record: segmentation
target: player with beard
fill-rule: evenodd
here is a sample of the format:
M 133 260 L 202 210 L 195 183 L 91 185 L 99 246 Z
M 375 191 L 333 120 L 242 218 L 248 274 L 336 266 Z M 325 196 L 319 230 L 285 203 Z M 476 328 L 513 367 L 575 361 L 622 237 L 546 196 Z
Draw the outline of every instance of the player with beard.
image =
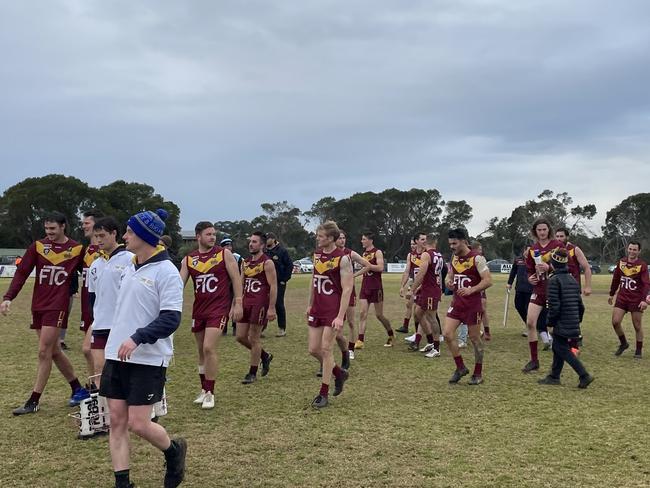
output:
M 243 305 L 243 315 L 237 326 L 236 333 L 238 342 L 250 350 L 250 366 L 249 371 L 241 384 L 250 384 L 256 381 L 258 366 L 261 360 L 263 367 L 261 375 L 267 376 L 273 356 L 262 349 L 261 336 L 262 331 L 268 322 L 276 319 L 276 313 L 275 306 L 277 294 L 277 279 L 275 266 L 272 260 L 264 252 L 266 240 L 266 235 L 258 231 L 252 234 L 249 239 L 249 250 L 252 255 L 243 261 L 241 275 L 244 288 Z
M 480 326 L 482 311 L 481 292 L 492 285 L 491 276 L 485 258 L 469 248 L 465 230 L 460 228 L 451 230 L 448 235 L 450 248 L 453 253 L 450 269 L 446 279 L 448 288 L 453 288 L 454 292 L 453 298 L 445 320 L 444 331 L 444 338 L 447 343 L 457 368 L 448 382 L 452 384 L 458 383 L 462 377 L 470 373 L 464 363 L 457 344 L 456 331 L 462 322 L 467 324 L 469 337 L 474 347 L 475 361 L 474 372 L 468 384 L 477 386 L 483 382 L 482 370 L 484 350 L 482 339 L 480 333 Z
M 404 298 L 406 303 L 406 309 L 405 316 L 402 327 L 396 329 L 396 332 L 404 333 L 408 333 L 409 323 L 413 314 L 413 310 L 415 306 L 414 301 L 414 294 L 411 293 L 414 280 L 419 269 L 421 256 L 424 251 L 426 239 L 426 234 L 418 232 L 412 238 L 410 253 L 407 255 L 406 266 L 402 276 L 400 287 L 400 297 Z M 418 333 L 418 320 L 416 316 L 415 325 L 415 332 Z
M 370 303 L 374 305 L 375 315 L 382 324 L 387 332 L 388 338 L 385 347 L 392 347 L 394 343 L 394 332 L 389 321 L 385 316 L 383 310 L 384 299 L 383 295 L 382 274 L 384 267 L 384 260 L 382 251 L 374 247 L 374 234 L 371 232 L 367 232 L 362 235 L 361 243 L 364 250 L 363 258 L 370 263 L 369 270 L 364 273 L 359 297 L 360 301 L 360 322 L 358 339 L 355 344 L 355 349 L 363 349 L 365 338 L 365 332 Z
M 339 332 L 343 327 L 346 312 L 349 306 L 353 285 L 353 270 L 350 258 L 344 251 L 336 246 L 336 241 L 340 236 L 340 231 L 335 222 L 328 221 L 318 226 L 316 234 L 318 248 L 314 255 L 314 268 L 309 303 L 306 314 L 309 327 L 309 353 L 321 362 L 323 370 L 320 392 L 311 403 L 314 408 L 322 408 L 328 406 L 329 386 L 332 374 L 335 378 L 335 386 L 334 397 L 341 394 L 348 376 L 347 371 L 336 365 L 332 354 L 333 345 Z
M 627 256 L 619 260 L 612 278 L 608 301 L 609 305 L 614 305 L 612 313 L 612 324 L 620 343 L 615 355 L 620 356 L 629 346 L 621 325 L 626 312 L 630 312 L 636 337 L 636 347 L 634 358 L 642 359 L 643 336 L 642 321 L 643 313 L 649 304 L 645 301 L 650 288 L 650 282 L 648 274 L 648 265 L 639 256 L 641 249 L 641 242 L 632 239 L 627 247 Z M 613 300 L 616 294 L 616 301 Z
M 550 264 L 552 251 L 564 246 L 561 242 L 552 238 L 553 234 L 550 222 L 544 218 L 539 218 L 533 224 L 531 232 L 535 242 L 530 248 L 526 260 L 526 264 L 530 282 L 533 286 L 533 292 L 528 307 L 527 317 L 528 339 L 530 354 L 530 360 L 521 371 L 525 373 L 539 370 L 538 349 L 538 324 L 540 331 L 540 336 L 545 345 L 545 350 L 550 348 L 551 340 L 546 328 L 546 324 L 538 321 L 539 316 L 546 308 L 547 297 L 546 292 L 548 276 L 552 268 Z
M 71 363 L 60 347 L 59 340 L 60 329 L 66 327 L 70 300 L 69 290 L 72 277 L 77 272 L 82 256 L 83 246 L 66 236 L 67 222 L 66 217 L 58 212 L 54 212 L 43 218 L 46 238 L 34 242 L 27 250 L 16 270 L 15 274 L 0 306 L 0 312 L 4 315 L 10 312 L 11 303 L 19 293 L 35 267 L 36 273 L 32 297 L 32 323 L 30 328 L 36 331 L 38 338 L 38 365 L 36 378 L 32 394 L 23 406 L 13 410 L 14 416 L 38 412 L 40 398 L 48 381 L 53 362 L 71 386 L 72 394 L 69 400 L 69 406 L 75 406 L 90 395 L 79 383 Z
M 215 404 L 214 387 L 218 366 L 217 350 L 224 329 L 231 318 L 238 322 L 242 317 L 242 286 L 238 265 L 231 251 L 216 245 L 216 230 L 211 222 L 201 221 L 195 227 L 198 249 L 189 253 L 182 261 L 180 273 L 184 285 L 191 276 L 194 286 L 195 297 L 192 315 L 192 330 L 196 341 L 199 359 L 198 369 L 201 382 L 201 392 L 193 402 L 205 409 L 213 409 Z

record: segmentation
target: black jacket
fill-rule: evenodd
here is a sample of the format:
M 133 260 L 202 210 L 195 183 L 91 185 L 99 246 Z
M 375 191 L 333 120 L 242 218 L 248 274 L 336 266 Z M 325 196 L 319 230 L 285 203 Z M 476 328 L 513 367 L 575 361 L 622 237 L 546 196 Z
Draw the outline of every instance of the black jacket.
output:
M 273 261 L 276 268 L 277 279 L 278 283 L 284 284 L 291 279 L 293 270 L 293 263 L 289 256 L 288 252 L 279 243 L 275 247 L 266 249 L 266 253 Z
M 580 336 L 580 324 L 582 321 L 585 309 L 581 297 L 580 288 L 576 281 L 569 273 L 567 267 L 556 270 L 549 280 L 547 292 L 548 302 L 548 326 L 554 328 L 553 334 L 564 337 L 571 338 Z
M 533 290 L 533 286 L 528 282 L 528 274 L 525 261 L 522 257 L 517 257 L 513 263 L 508 280 L 508 284 L 512 285 L 516 278 L 515 290 L 519 293 L 532 294 Z

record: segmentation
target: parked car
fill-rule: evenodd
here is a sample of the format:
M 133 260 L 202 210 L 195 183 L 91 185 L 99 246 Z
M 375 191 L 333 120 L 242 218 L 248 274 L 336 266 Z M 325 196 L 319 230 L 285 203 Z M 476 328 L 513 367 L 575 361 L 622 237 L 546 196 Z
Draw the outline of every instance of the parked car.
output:
M 608 273 L 613 274 L 615 271 L 617 267 L 617 265 L 615 264 L 613 264 L 608 267 Z
M 588 260 L 588 262 L 590 266 L 592 274 L 597 274 L 601 273 L 601 266 L 597 263 L 591 260 Z
M 293 262 L 294 267 L 293 270 L 294 273 L 312 273 L 314 268 L 312 260 L 308 256 L 299 260 Z
M 487 264 L 490 272 L 493 273 L 501 273 L 503 264 L 504 265 L 511 265 L 512 263 L 506 260 L 502 259 L 493 259 L 495 260 L 488 261 Z

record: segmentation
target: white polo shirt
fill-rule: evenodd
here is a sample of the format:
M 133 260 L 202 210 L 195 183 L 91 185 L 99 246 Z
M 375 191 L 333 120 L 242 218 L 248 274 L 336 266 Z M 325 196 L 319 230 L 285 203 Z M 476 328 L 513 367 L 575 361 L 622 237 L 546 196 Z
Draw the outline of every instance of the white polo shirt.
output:
M 178 270 L 169 259 L 147 263 L 136 269 L 133 259 L 122 274 L 112 327 L 105 350 L 106 359 L 119 360 L 117 353 L 121 344 L 140 328 L 145 327 L 156 319 L 163 310 L 182 312 L 183 296 L 183 283 Z M 154 366 L 167 366 L 173 354 L 173 335 L 158 340 L 153 344 L 140 344 L 133 352 L 128 362 Z
M 111 330 L 115 313 L 118 293 L 122 274 L 131 263 L 134 255 L 130 252 L 122 248 L 118 252 L 114 252 L 108 260 L 102 259 L 98 259 L 93 262 L 88 273 L 89 278 L 88 287 L 89 292 L 95 292 L 95 299 L 93 309 L 93 319 L 92 330 Z

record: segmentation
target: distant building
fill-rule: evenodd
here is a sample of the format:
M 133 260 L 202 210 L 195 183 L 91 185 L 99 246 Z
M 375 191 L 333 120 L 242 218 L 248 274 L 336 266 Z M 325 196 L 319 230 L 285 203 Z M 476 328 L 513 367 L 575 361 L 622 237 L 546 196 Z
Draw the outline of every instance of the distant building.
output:
M 4 248 L 0 248 L 0 265 L 12 265 L 16 264 L 16 259 L 22 257 L 26 251 L 26 249 Z
M 196 236 L 194 231 L 192 230 L 182 230 L 181 232 L 182 242 L 183 240 L 183 245 L 187 244 L 191 244 L 195 242 L 196 242 Z

